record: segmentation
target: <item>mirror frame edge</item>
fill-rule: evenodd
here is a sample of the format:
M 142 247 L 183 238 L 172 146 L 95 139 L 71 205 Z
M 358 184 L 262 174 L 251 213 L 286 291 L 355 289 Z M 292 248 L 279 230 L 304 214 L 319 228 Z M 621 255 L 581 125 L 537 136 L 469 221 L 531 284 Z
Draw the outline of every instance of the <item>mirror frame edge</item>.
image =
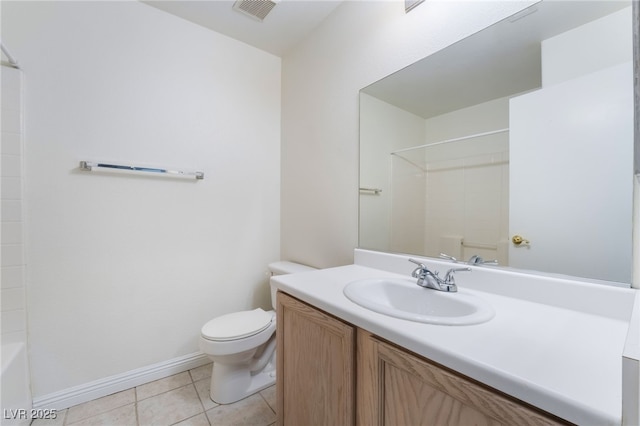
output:
M 634 81 L 634 159 L 633 184 L 634 188 L 633 203 L 633 225 L 632 248 L 632 277 L 631 288 L 640 289 L 640 188 L 640 81 L 639 81 L 640 69 L 640 2 L 636 1 L 632 1 L 632 11 L 633 57 Z
M 632 50 L 634 121 L 633 128 L 634 133 L 633 142 L 634 146 L 633 161 L 633 171 L 632 175 L 633 183 L 632 208 L 632 246 L 631 279 L 630 288 L 640 290 L 640 0 L 631 0 L 632 10 Z M 360 242 L 360 220 L 358 220 L 358 241 L 356 247 L 361 249 Z M 364 89 L 375 82 L 371 82 L 369 85 L 365 86 L 358 91 L 359 100 Z M 361 204 L 358 200 L 358 217 L 360 217 Z M 360 137 L 358 140 L 358 151 L 360 151 Z M 360 176 L 358 176 L 358 185 L 360 186 Z M 543 1 L 539 0 L 533 4 Z M 360 100 L 358 103 L 360 110 Z M 360 161 L 359 155 L 357 160 Z M 358 170 L 360 165 L 358 162 Z M 360 121 L 358 125 L 360 128 Z
M 639 82 L 640 66 L 640 2 L 636 1 L 632 1 L 632 16 L 633 22 L 632 26 L 633 36 L 633 45 L 634 89 L 634 119 L 635 123 L 634 146 L 634 175 L 640 174 L 640 86 Z

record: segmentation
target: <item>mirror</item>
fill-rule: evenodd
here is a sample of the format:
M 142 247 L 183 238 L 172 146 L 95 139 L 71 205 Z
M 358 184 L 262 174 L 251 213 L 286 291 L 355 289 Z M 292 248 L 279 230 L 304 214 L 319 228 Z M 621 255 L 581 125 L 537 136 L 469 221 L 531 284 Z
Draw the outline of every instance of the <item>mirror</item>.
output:
M 632 273 L 633 127 L 632 20 L 631 1 L 543 1 L 419 61 L 361 90 L 360 97 L 360 193 L 359 248 L 435 257 L 443 253 L 467 262 L 473 254 L 507 267 L 568 275 L 629 285 Z

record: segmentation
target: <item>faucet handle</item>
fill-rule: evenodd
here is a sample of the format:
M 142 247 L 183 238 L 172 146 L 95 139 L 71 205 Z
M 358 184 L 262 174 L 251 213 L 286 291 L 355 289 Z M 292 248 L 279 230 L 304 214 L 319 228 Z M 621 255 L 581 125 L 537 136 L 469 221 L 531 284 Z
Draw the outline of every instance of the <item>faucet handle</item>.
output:
M 467 263 L 471 265 L 484 265 L 482 264 L 491 265 L 498 265 L 498 261 L 496 260 L 484 260 L 481 256 L 477 255 L 472 255 L 474 256 L 471 256 Z
M 418 278 L 428 270 L 424 264 L 420 262 L 410 258 L 408 260 L 413 263 L 419 266 L 413 270 L 411 274 L 413 278 Z
M 455 284 L 454 274 L 457 272 L 469 271 L 471 273 L 472 269 L 468 267 L 463 267 L 465 268 L 453 268 L 448 270 L 445 276 L 444 281 L 446 284 Z
M 441 258 L 453 261 L 455 263 L 459 262 L 458 261 L 455 257 L 448 255 L 444 253 L 440 253 L 439 256 Z
M 424 264 L 416 260 L 409 258 L 408 261 L 413 263 L 421 267 L 422 268 L 426 268 Z

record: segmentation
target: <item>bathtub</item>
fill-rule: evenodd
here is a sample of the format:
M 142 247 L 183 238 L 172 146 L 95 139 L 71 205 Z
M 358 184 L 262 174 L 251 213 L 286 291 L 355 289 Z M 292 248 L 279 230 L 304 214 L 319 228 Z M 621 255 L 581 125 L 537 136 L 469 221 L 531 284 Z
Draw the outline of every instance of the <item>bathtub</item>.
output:
M 1 345 L 1 370 L 0 375 L 1 383 L 0 396 L 1 402 L 0 425 L 30 425 L 32 414 L 32 399 L 30 389 L 30 380 L 26 347 L 24 343 L 9 343 Z

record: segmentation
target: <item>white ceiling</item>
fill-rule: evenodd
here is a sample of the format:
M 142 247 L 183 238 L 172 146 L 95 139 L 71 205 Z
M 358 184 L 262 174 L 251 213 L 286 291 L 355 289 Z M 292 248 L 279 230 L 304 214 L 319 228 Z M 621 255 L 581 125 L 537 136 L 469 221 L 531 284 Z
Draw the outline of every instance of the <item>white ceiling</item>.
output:
M 315 28 L 337 7 L 341 4 L 343 0 L 278 0 L 276 5 L 262 22 L 253 19 L 233 9 L 234 0 L 143 0 L 144 3 L 238 40 L 281 57 L 297 43 L 302 40 Z
M 362 90 L 387 102 L 426 118 L 501 97 L 540 87 L 540 40 L 569 29 L 626 6 L 629 2 L 608 0 L 577 2 L 541 2 L 529 8 L 536 13 L 517 14 L 502 23 L 457 43 Z M 261 23 L 233 9 L 234 0 L 140 0 L 144 3 L 281 57 L 306 37 L 341 4 L 344 0 L 274 0 L 277 4 Z M 571 6 L 575 3 L 583 4 L 578 9 Z

